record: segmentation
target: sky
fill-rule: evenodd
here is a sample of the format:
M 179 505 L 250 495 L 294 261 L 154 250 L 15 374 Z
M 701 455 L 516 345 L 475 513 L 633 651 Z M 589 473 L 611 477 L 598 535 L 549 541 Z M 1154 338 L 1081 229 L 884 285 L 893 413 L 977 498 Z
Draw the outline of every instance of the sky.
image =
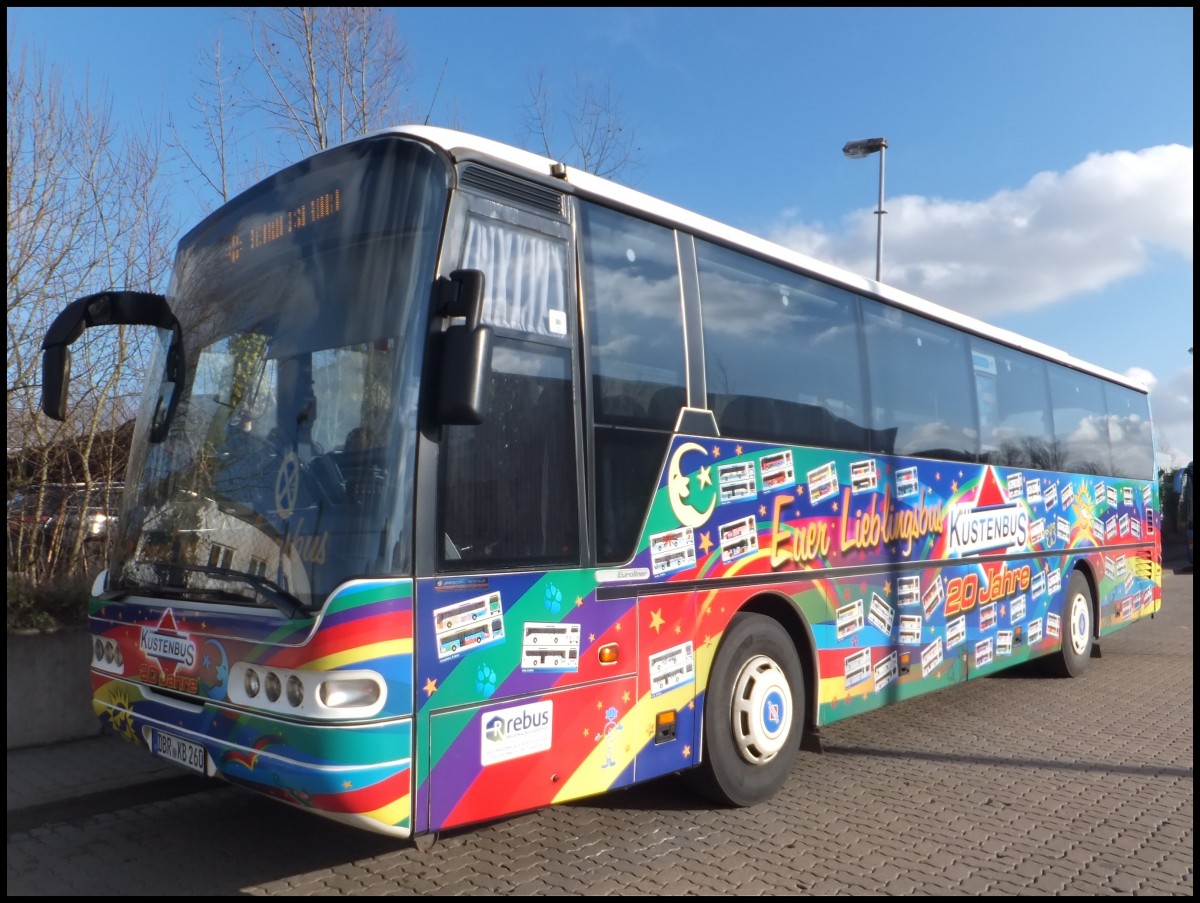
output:
M 616 179 L 646 193 L 870 278 L 876 270 L 879 156 L 848 160 L 840 150 L 848 140 L 885 137 L 882 281 L 1135 379 L 1150 388 L 1160 468 L 1192 460 L 1193 228 L 1193 12 L 1191 8 L 853 8 L 403 8 L 390 9 L 412 65 L 406 96 L 417 120 L 453 126 L 507 143 L 528 143 L 522 117 L 533 79 L 542 72 L 552 100 L 565 103 L 577 78 L 609 88 L 624 127 L 634 138 L 632 160 Z M 71 80 L 111 91 L 115 116 L 144 121 L 170 113 L 187 127 L 189 103 L 218 37 L 230 53 L 245 39 L 231 8 L 7 8 L 10 54 L 25 41 Z M 184 225 L 193 223 L 188 199 L 177 194 Z

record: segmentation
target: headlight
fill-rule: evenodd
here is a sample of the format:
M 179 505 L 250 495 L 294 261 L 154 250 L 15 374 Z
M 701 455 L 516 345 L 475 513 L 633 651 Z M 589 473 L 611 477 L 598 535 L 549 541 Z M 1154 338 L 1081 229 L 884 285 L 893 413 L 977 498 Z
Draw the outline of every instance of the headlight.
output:
M 358 678 L 350 679 L 330 679 L 322 682 L 320 689 L 321 700 L 327 707 L 334 708 L 359 707 L 371 706 L 378 701 L 380 693 L 379 685 L 375 681 Z

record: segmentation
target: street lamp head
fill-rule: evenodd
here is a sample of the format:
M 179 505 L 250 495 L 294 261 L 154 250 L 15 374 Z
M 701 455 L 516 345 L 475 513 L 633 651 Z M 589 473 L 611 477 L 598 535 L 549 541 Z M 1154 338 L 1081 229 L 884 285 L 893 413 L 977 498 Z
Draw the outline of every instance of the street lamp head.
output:
M 843 152 L 846 157 L 853 159 L 860 159 L 881 151 L 889 147 L 886 138 L 880 137 L 876 138 L 854 140 L 846 143 L 843 148 Z

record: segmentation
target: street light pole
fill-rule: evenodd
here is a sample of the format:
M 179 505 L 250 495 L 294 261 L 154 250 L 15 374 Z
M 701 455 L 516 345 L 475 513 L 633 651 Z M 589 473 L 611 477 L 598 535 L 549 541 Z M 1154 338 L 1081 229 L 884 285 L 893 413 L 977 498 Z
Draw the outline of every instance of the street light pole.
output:
M 875 278 L 877 282 L 881 280 L 882 242 L 882 217 L 886 212 L 884 208 L 884 187 L 885 155 L 888 144 L 886 138 L 878 138 L 854 140 L 846 143 L 843 148 L 843 152 L 846 157 L 853 159 L 862 159 L 874 153 L 879 152 L 879 182 L 878 205 L 876 212 L 877 220 L 877 234 L 876 269 Z

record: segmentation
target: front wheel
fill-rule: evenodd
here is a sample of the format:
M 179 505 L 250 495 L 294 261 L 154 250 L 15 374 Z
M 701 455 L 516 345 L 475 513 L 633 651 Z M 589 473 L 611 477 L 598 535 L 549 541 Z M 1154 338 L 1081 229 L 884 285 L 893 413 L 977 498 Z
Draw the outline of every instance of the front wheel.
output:
M 1063 606 L 1062 649 L 1046 660 L 1049 672 L 1060 677 L 1078 677 L 1085 671 L 1091 656 L 1094 634 L 1092 593 L 1088 582 L 1081 572 L 1074 570 L 1068 580 L 1066 599 Z
M 797 755 L 805 714 L 803 676 L 798 655 L 789 635 L 778 622 L 764 615 L 743 612 L 735 615 L 725 633 L 712 666 L 704 707 L 703 748 L 701 765 L 685 774 L 694 789 L 713 800 L 738 806 L 748 806 L 772 797 L 784 782 Z

